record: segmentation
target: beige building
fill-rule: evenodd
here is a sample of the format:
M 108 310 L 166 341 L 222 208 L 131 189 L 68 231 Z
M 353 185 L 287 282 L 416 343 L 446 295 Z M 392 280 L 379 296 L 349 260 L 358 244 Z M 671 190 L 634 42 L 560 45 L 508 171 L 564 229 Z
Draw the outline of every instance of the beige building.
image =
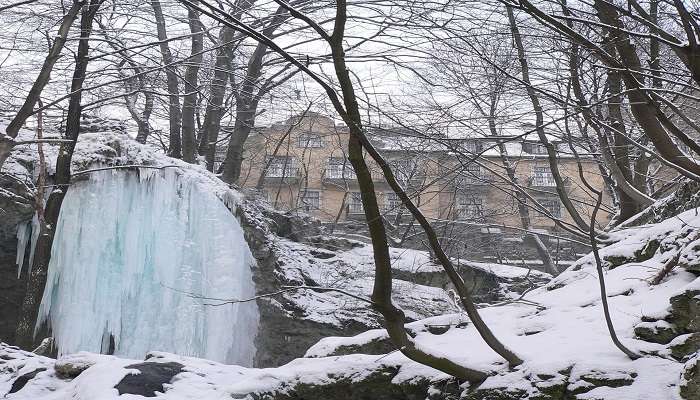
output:
M 533 229 L 556 230 L 554 219 L 573 226 L 573 221 L 560 202 L 543 145 L 514 136 L 492 137 L 454 140 L 446 137 L 431 140 L 421 138 L 407 130 L 374 129 L 371 139 L 392 164 L 399 179 L 426 216 L 436 222 L 452 222 L 494 228 L 522 228 L 515 187 L 509 183 L 497 143 L 502 143 L 516 172 L 519 185 L 530 198 L 527 203 Z M 240 183 L 245 188 L 258 188 L 275 207 L 295 212 L 306 212 L 328 223 L 365 218 L 353 169 L 346 157 L 349 131 L 345 126 L 319 114 L 309 113 L 303 117 L 294 117 L 256 132 L 248 141 Z M 606 190 L 597 163 L 580 148 L 575 153 L 566 142 L 558 145 L 560 171 L 565 178 L 565 189 L 584 218 L 590 218 L 595 196 L 587 190 L 579 173 L 580 164 L 583 177 L 596 189 Z M 375 187 L 388 220 L 395 223 L 408 223 L 410 218 L 376 166 L 373 171 Z M 597 222 L 603 226 L 610 219 L 610 198 L 606 191 L 604 204 Z

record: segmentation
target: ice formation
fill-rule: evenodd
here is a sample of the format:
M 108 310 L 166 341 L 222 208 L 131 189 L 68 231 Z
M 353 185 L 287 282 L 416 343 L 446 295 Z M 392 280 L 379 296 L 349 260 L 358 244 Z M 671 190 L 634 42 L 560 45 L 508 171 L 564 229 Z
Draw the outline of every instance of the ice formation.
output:
M 39 235 L 39 223 L 37 215 L 35 214 L 32 220 L 27 222 L 18 224 L 17 233 L 18 244 L 16 262 L 18 267 L 17 276 L 18 280 L 20 278 L 23 268 L 25 255 L 28 243 L 30 246 L 30 253 L 28 261 L 28 274 L 31 273 L 31 268 L 33 263 L 35 246 Z
M 255 351 L 254 340 L 257 329 L 258 314 L 255 302 L 215 305 L 223 302 L 213 299 L 245 299 L 254 296 L 251 268 L 253 259 L 237 219 L 216 195 L 194 179 L 176 169 L 142 171 L 120 172 L 112 170 L 92 172 L 88 181 L 76 182 L 68 192 L 61 210 L 37 327 L 45 321 L 49 323 L 61 354 L 79 351 L 105 352 L 112 349 L 115 354 L 132 358 L 143 358 L 147 351 L 158 350 L 247 366 L 252 364 Z

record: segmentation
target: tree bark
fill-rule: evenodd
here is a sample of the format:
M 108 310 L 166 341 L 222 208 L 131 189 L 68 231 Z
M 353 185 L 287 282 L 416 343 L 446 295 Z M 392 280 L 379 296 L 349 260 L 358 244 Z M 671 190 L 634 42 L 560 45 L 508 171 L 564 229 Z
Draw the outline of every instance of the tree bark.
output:
M 225 182 L 231 184 L 237 182 L 240 176 L 244 149 L 244 145 L 254 125 L 259 101 L 262 89 L 256 90 L 260 78 L 262 74 L 262 62 L 268 51 L 268 46 L 264 43 L 259 43 L 256 47 L 248 62 L 246 75 L 236 96 L 236 114 L 234 128 L 229 142 L 225 159 L 221 167 L 222 171 L 221 179 Z M 279 7 L 268 25 L 262 32 L 266 37 L 272 35 L 279 25 L 288 15 L 283 7 Z
M 663 157 L 684 169 L 696 175 L 700 175 L 700 165 L 686 156 L 671 139 L 660 118 L 662 114 L 658 102 L 654 101 L 643 89 L 638 77 L 633 73 L 642 70 L 641 63 L 635 49 L 615 8 L 604 1 L 596 0 L 593 5 L 601 22 L 615 28 L 611 33 L 610 40 L 614 43 L 622 64 L 628 69 L 621 72 L 623 81 L 628 90 L 627 95 L 630 101 L 630 107 L 633 115 L 646 134 Z M 618 65 L 609 65 L 614 68 Z
M 168 111 L 169 117 L 169 136 L 168 155 L 175 158 L 182 158 L 181 128 L 182 120 L 182 114 L 180 106 L 179 93 L 179 88 L 177 72 L 177 68 L 173 65 L 173 57 L 167 41 L 167 33 L 160 0 L 151 0 L 151 5 L 154 11 L 159 46 L 164 66 L 165 64 L 166 81 L 169 103 Z
M 602 23 L 614 27 L 616 36 L 613 40 L 620 55 L 621 60 L 617 60 L 587 38 L 550 15 L 544 12 L 528 0 L 520 0 L 520 4 L 524 10 L 549 26 L 561 32 L 572 40 L 594 52 L 607 66 L 618 69 L 628 90 L 628 96 L 632 113 L 635 119 L 646 135 L 655 146 L 663 162 L 673 166 L 680 174 L 696 181 L 700 180 L 700 165 L 682 153 L 672 140 L 657 118 L 659 110 L 659 104 L 649 95 L 645 92 L 633 71 L 639 71 L 641 67 L 638 57 L 629 39 L 629 35 L 623 28 L 617 12 L 609 3 L 597 0 L 593 4 L 597 11 Z
M 219 47 L 215 64 L 214 72 L 210 86 L 209 94 L 209 98 L 200 135 L 199 154 L 206 157 L 207 170 L 213 171 L 216 151 L 216 144 L 220 130 L 223 111 L 222 107 L 229 75 L 228 67 L 231 63 L 233 56 L 233 48 L 234 30 L 224 25 L 219 34 Z
M 185 73 L 185 92 L 182 110 L 182 154 L 183 160 L 189 163 L 196 163 L 197 150 L 195 116 L 197 107 L 198 89 L 198 78 L 199 70 L 203 60 L 203 28 L 198 12 L 190 8 L 188 11 L 188 19 L 190 31 L 192 33 L 191 44 L 191 52 L 192 56 L 188 62 Z
M 92 29 L 93 20 L 102 0 L 90 0 L 90 4 L 83 5 L 80 25 L 81 31 L 71 89 L 71 95 L 68 108 L 65 138 L 71 141 L 61 145 L 56 163 L 55 182 L 55 188 L 49 196 L 45 209 L 44 215 L 45 223 L 41 224 L 39 237 L 36 244 L 34 260 L 31 273 L 28 278 L 26 293 L 22 305 L 19 322 L 16 332 L 16 341 L 19 346 L 28 349 L 32 349 L 34 344 L 34 329 L 37 319 L 41 298 L 45 288 L 53 241 L 61 206 L 71 179 L 71 161 L 80 130 L 82 89 L 88 65 L 89 41 Z

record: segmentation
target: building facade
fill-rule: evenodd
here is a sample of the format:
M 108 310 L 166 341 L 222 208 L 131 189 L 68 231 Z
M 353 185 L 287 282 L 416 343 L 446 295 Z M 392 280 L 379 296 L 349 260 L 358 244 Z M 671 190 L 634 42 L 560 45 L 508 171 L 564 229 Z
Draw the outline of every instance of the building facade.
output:
M 517 137 L 479 138 L 455 140 L 450 138 L 424 139 L 403 130 L 373 130 L 372 141 L 389 161 L 398 179 L 424 214 L 432 221 L 460 223 L 493 228 L 522 227 L 518 203 L 525 193 L 532 230 L 557 230 L 555 220 L 565 225 L 573 225 L 573 221 L 562 205 L 556 193 L 556 186 L 543 145 Z M 294 212 L 308 213 L 327 223 L 364 219 L 360 193 L 352 167 L 347 159 L 348 128 L 314 112 L 303 116 L 297 116 L 258 131 L 248 141 L 239 185 L 260 191 L 274 207 Z M 566 143 L 559 143 L 558 165 L 564 180 L 564 188 L 583 218 L 590 218 L 596 197 L 586 188 L 583 179 L 596 189 L 605 191 L 605 186 L 596 162 L 593 158 L 571 149 Z M 398 224 L 410 222 L 410 217 L 398 198 L 388 185 L 377 165 L 370 161 L 376 192 L 388 221 Z M 502 151 L 507 152 L 507 160 L 515 170 L 518 187 L 511 184 L 503 164 Z M 604 205 L 597 218 L 597 224 L 605 225 L 610 217 L 609 197 L 606 192 Z

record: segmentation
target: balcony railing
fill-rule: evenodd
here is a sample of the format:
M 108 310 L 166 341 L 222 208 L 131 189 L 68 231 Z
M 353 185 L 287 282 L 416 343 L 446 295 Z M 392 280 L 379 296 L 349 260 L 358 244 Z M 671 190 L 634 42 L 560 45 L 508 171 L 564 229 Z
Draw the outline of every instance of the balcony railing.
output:
M 299 168 L 294 167 L 278 168 L 272 167 L 266 172 L 265 177 L 265 181 L 270 182 L 288 182 L 286 183 L 296 182 L 300 179 L 301 175 Z
M 550 175 L 536 175 L 528 177 L 528 183 L 530 187 L 556 187 L 557 185 L 553 175 L 549 174 Z M 563 181 L 564 185 L 568 185 L 571 183 L 570 178 L 564 176 Z

